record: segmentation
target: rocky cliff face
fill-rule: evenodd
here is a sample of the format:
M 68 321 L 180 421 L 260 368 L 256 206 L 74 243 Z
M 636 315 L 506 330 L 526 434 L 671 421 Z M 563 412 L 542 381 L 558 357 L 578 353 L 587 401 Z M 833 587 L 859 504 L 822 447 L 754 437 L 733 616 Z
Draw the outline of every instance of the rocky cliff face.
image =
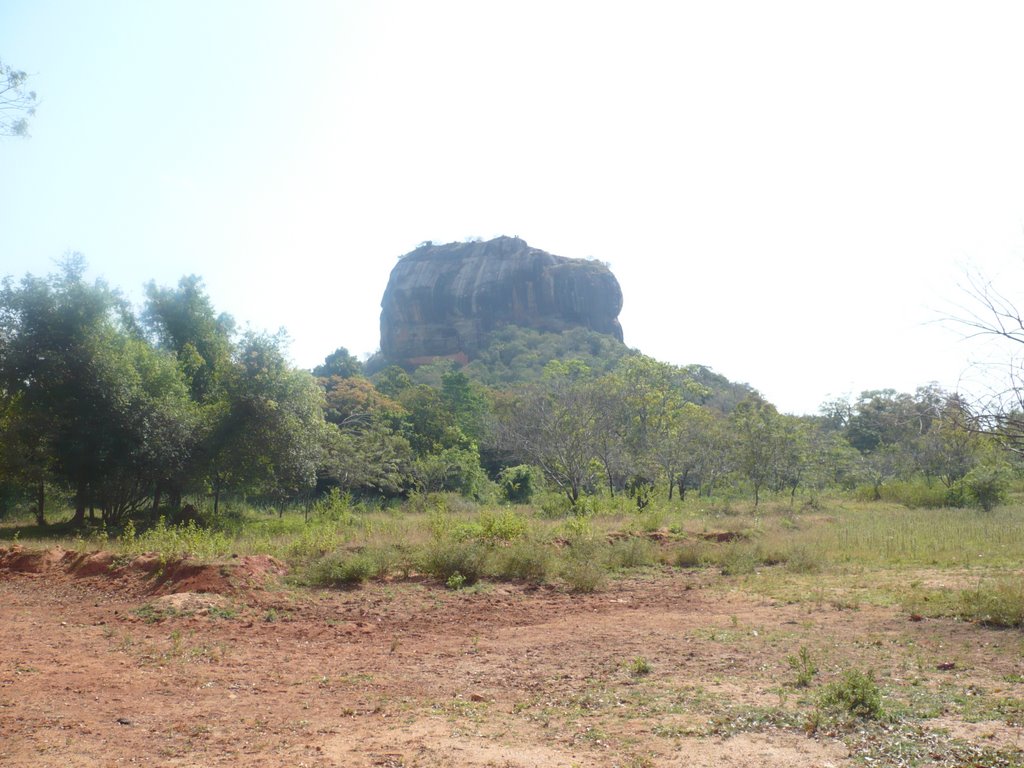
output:
M 434 245 L 428 242 L 403 257 L 392 271 L 382 302 L 381 327 L 381 350 L 388 360 L 401 363 L 421 364 L 442 356 L 465 361 L 472 358 L 488 333 L 503 325 L 516 325 L 553 333 L 581 326 L 622 339 L 622 330 L 617 318 L 623 304 L 620 286 L 608 268 L 599 262 L 560 257 L 532 247 L 519 238 L 500 237 L 490 241 Z

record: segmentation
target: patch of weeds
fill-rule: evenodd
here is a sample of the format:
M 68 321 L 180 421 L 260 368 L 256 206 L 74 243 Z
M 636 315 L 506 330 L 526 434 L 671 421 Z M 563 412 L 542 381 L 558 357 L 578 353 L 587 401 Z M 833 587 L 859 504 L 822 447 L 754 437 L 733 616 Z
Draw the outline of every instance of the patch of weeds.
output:
M 547 582 L 553 567 L 553 558 L 551 552 L 541 543 L 523 540 L 498 550 L 495 555 L 490 575 L 499 579 L 514 580 L 537 584 Z
M 364 553 L 336 553 L 324 557 L 312 564 L 307 573 L 307 583 L 316 586 L 349 586 L 361 584 L 369 579 L 375 572 L 373 560 Z
M 624 539 L 617 541 L 610 547 L 608 555 L 609 566 L 616 569 L 625 569 L 643 567 L 653 565 L 655 561 L 655 548 L 651 542 L 643 538 L 630 536 Z
M 643 677 L 649 675 L 654 670 L 651 664 L 644 656 L 638 656 L 628 662 L 627 667 L 630 675 L 634 677 Z
M 704 549 L 702 546 L 694 542 L 685 542 L 676 549 L 673 559 L 674 566 L 681 568 L 693 568 L 702 567 L 706 561 Z
M 148 623 L 157 623 L 180 614 L 172 608 L 162 608 L 147 602 L 135 609 L 133 612 L 136 616 Z
M 588 742 L 597 745 L 606 744 L 609 738 L 606 732 L 598 728 L 588 726 L 585 730 L 574 737 L 574 741 L 578 740 Z
M 820 558 L 810 548 L 803 546 L 794 546 L 787 554 L 785 562 L 785 566 L 786 570 L 792 573 L 799 573 L 803 574 L 820 572 L 823 568 L 823 564 Z
M 465 585 L 473 584 L 483 576 L 486 563 L 486 550 L 480 543 L 472 541 L 461 542 L 445 537 L 431 542 L 423 552 L 421 568 L 426 573 L 447 583 L 453 575 L 458 574 L 463 578 Z
M 882 717 L 883 713 L 881 692 L 872 674 L 853 669 L 845 672 L 841 679 L 834 681 L 823 688 L 818 699 L 819 705 L 826 710 L 840 711 L 861 719 L 876 720 Z
M 229 620 L 237 618 L 238 614 L 238 609 L 233 606 L 211 606 L 206 610 L 209 617 Z
M 961 591 L 957 611 L 960 618 L 976 621 L 987 626 L 1012 628 L 1024 627 L 1024 579 L 1007 577 L 1002 579 L 986 582 L 973 589 Z
M 810 686 L 814 677 L 818 673 L 818 668 L 806 647 L 802 646 L 796 655 L 790 655 L 787 659 L 787 663 L 796 675 L 793 685 L 797 688 L 806 688 Z
M 268 623 L 272 623 L 277 621 L 279 617 L 277 610 L 273 608 L 269 608 L 264 614 L 263 617 L 263 621 Z
M 726 547 L 721 554 L 718 561 L 722 575 L 727 576 L 747 575 L 753 573 L 761 563 L 753 547 L 743 544 L 733 544 Z
M 831 731 L 830 735 L 840 737 L 852 753 L 867 765 L 880 766 L 915 766 L 924 765 L 944 768 L 1020 768 L 1024 754 L 1017 748 L 997 748 L 975 744 L 915 725 L 902 723 L 876 723 L 872 725 Z
M 457 571 L 450 575 L 446 581 L 446 588 L 455 591 L 463 589 L 466 585 L 466 577 Z
M 581 593 L 595 593 L 604 587 L 607 577 L 606 571 L 602 564 L 588 559 L 571 557 L 562 565 L 561 576 L 572 592 Z
M 747 706 L 742 706 L 715 713 L 710 719 L 704 733 L 711 736 L 728 737 L 747 732 L 759 732 L 778 729 L 797 729 L 801 723 L 799 714 L 778 708 Z

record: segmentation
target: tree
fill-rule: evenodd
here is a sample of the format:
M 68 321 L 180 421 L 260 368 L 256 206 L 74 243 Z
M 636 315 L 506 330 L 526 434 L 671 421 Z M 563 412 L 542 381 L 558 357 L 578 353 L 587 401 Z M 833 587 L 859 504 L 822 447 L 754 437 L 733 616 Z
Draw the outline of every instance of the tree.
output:
M 781 426 L 780 417 L 774 406 L 759 399 L 750 398 L 738 404 L 732 415 L 732 419 L 737 441 L 737 462 L 738 468 L 751 484 L 754 492 L 755 507 L 759 505 L 760 490 L 772 478 L 781 446 L 780 433 Z
M 960 426 L 972 432 L 988 434 L 997 438 L 1004 447 L 1018 454 L 1024 454 L 1024 365 L 1011 354 L 1005 371 L 999 375 L 993 389 L 976 397 L 970 409 L 964 411 Z M 951 319 L 969 329 L 969 338 L 991 337 L 1014 344 L 1024 344 L 1024 316 L 1012 301 L 990 282 L 975 276 L 969 276 L 967 285 L 964 289 L 971 306 L 963 308 L 963 315 Z
M 117 522 L 136 509 L 151 492 L 157 475 L 187 452 L 187 438 L 192 426 L 187 390 L 172 356 L 152 348 L 140 337 L 124 300 L 101 281 L 88 285 L 83 278 L 86 263 L 80 256 L 66 258 L 59 273 L 45 278 L 26 276 L 17 286 L 8 278 L 0 295 L 0 388 L 8 400 L 12 431 L 6 437 L 18 440 L 22 453 L 21 476 L 40 488 L 39 510 L 44 482 L 51 478 L 75 493 L 75 523 L 82 524 L 86 510 L 98 507 L 107 522 Z
M 363 367 L 359 360 L 344 347 L 340 347 L 326 357 L 323 364 L 313 369 L 312 374 L 319 378 L 328 378 L 334 376 L 345 378 L 363 375 Z
M 210 478 L 214 493 L 215 515 L 223 489 L 259 493 L 282 499 L 314 487 L 328 438 L 323 405 L 323 392 L 309 372 L 292 368 L 283 357 L 283 336 L 250 333 L 244 336 L 236 351 L 234 362 L 224 378 L 225 399 L 212 433 Z
M 498 415 L 502 441 L 519 460 L 538 467 L 548 481 L 563 493 L 574 507 L 593 480 L 595 472 L 595 443 L 599 430 L 599 401 L 593 396 L 594 390 L 588 378 L 589 372 L 581 363 L 553 361 L 546 368 L 543 382 L 523 388 L 513 407 Z
M 141 316 L 142 324 L 158 347 L 174 355 L 194 406 L 191 427 L 187 437 L 187 449 L 176 455 L 176 460 L 167 462 L 154 490 L 152 514 L 158 514 L 162 497 L 165 493 L 173 510 L 179 509 L 183 493 L 201 488 L 205 482 L 210 458 L 216 453 L 213 443 L 215 426 L 228 410 L 223 381 L 232 367 L 234 320 L 225 313 L 217 314 L 198 275 L 181 277 L 176 288 L 159 287 L 151 281 L 146 287 L 147 300 Z
M 408 441 L 402 436 L 394 433 L 383 425 L 371 423 L 367 428 L 356 431 L 344 431 L 329 424 L 326 443 L 326 452 L 320 477 L 328 485 L 335 485 L 344 490 L 364 494 L 398 495 L 409 487 L 413 453 Z
M 37 100 L 36 91 L 26 89 L 28 75 L 23 71 L 17 70 L 0 60 L 0 135 L 28 137 L 28 118 L 35 116 Z
M 159 345 L 175 354 L 187 379 L 194 400 L 201 403 L 216 399 L 219 377 L 230 364 L 232 351 L 232 337 L 235 326 L 234 320 L 227 314 L 217 315 L 210 300 L 205 293 L 202 279 L 195 275 L 181 277 L 176 289 L 156 286 L 152 281 L 146 287 L 147 302 L 141 320 Z

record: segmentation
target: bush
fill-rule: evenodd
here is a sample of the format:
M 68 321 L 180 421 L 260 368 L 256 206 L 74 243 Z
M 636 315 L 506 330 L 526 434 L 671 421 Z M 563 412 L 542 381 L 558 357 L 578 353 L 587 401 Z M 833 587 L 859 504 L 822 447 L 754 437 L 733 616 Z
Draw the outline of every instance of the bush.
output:
M 455 574 L 460 574 L 464 584 L 471 585 L 483 577 L 486 561 L 486 549 L 476 541 L 459 541 L 447 538 L 439 538 L 430 543 L 424 551 L 421 567 L 423 572 L 446 582 Z
M 340 523 L 348 525 L 352 523 L 354 519 L 351 507 L 351 496 L 347 493 L 343 494 L 339 488 L 335 487 L 330 490 L 327 495 L 320 498 L 311 506 L 310 512 L 313 519 Z
M 609 565 L 614 568 L 625 569 L 649 566 L 655 563 L 655 550 L 651 542 L 646 539 L 637 537 L 630 537 L 617 541 L 611 547 L 609 553 Z
M 1003 464 L 990 464 L 976 467 L 966 474 L 962 481 L 967 500 L 973 505 L 978 507 L 987 512 L 1006 500 L 1011 478 L 1010 469 Z
M 534 469 L 528 465 L 518 465 L 504 468 L 498 476 L 498 484 L 501 496 L 504 500 L 514 504 L 527 504 L 531 501 L 537 484 Z
M 600 590 L 604 585 L 607 575 L 603 566 L 598 562 L 582 558 L 572 557 L 564 562 L 561 572 L 561 577 L 565 580 L 571 591 L 579 593 L 592 593 Z
M 496 550 L 495 560 L 491 574 L 497 578 L 537 584 L 546 582 L 552 570 L 553 558 L 552 553 L 540 543 L 528 541 L 520 541 L 509 547 Z
M 981 584 L 975 589 L 965 590 L 960 593 L 958 615 L 962 618 L 980 622 L 990 626 L 1013 628 L 1024 627 L 1024 578 L 1017 576 Z
M 523 537 L 526 531 L 526 520 L 512 510 L 507 510 L 498 514 L 486 512 L 480 516 L 479 524 L 482 537 L 494 541 L 512 541 Z
M 375 562 L 368 555 L 361 553 L 335 553 L 320 559 L 311 566 L 308 573 L 307 581 L 312 585 L 325 586 L 357 585 L 366 581 L 376 574 Z
M 822 707 L 839 710 L 863 719 L 879 719 L 883 713 L 881 693 L 871 674 L 855 670 L 847 670 L 841 679 L 831 683 L 824 688 L 819 697 L 819 703 Z
M 705 563 L 705 558 L 704 547 L 695 542 L 685 542 L 676 549 L 673 561 L 674 565 L 681 568 L 693 568 L 702 567 Z

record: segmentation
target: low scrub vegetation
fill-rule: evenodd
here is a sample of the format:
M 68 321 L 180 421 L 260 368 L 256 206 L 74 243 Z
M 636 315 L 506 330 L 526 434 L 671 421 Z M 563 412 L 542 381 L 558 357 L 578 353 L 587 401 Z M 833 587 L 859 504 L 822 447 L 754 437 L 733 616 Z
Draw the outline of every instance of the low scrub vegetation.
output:
M 107 549 L 124 558 L 152 552 L 166 560 L 189 557 L 210 561 L 235 555 L 268 554 L 287 562 L 299 583 L 350 588 L 372 580 L 427 577 L 441 584 L 469 586 L 481 581 L 551 584 L 575 593 L 599 592 L 620 576 L 663 569 L 706 570 L 779 597 L 848 606 L 866 602 L 901 605 L 910 615 L 949 616 L 1000 627 L 1024 627 L 1024 584 L 1017 569 L 1024 558 L 1024 520 L 1015 505 L 1004 505 L 986 513 L 968 508 L 922 508 L 837 497 L 817 497 L 814 505 L 792 506 L 784 502 L 752 502 L 720 499 L 655 500 L 639 512 L 627 497 L 593 498 L 587 510 L 568 509 L 556 517 L 541 498 L 536 505 L 503 506 L 469 503 L 459 495 L 437 493 L 416 497 L 402 505 L 385 506 L 356 502 L 336 491 L 309 507 L 264 510 L 238 506 L 223 508 L 208 524 L 130 521 L 118 532 L 100 525 L 79 530 L 57 524 L 41 529 L 29 518 L 0 523 L 0 539 L 44 548 L 54 544 L 81 551 Z M 974 574 L 973 583 L 937 589 L 898 574 L 923 568 L 955 569 Z

